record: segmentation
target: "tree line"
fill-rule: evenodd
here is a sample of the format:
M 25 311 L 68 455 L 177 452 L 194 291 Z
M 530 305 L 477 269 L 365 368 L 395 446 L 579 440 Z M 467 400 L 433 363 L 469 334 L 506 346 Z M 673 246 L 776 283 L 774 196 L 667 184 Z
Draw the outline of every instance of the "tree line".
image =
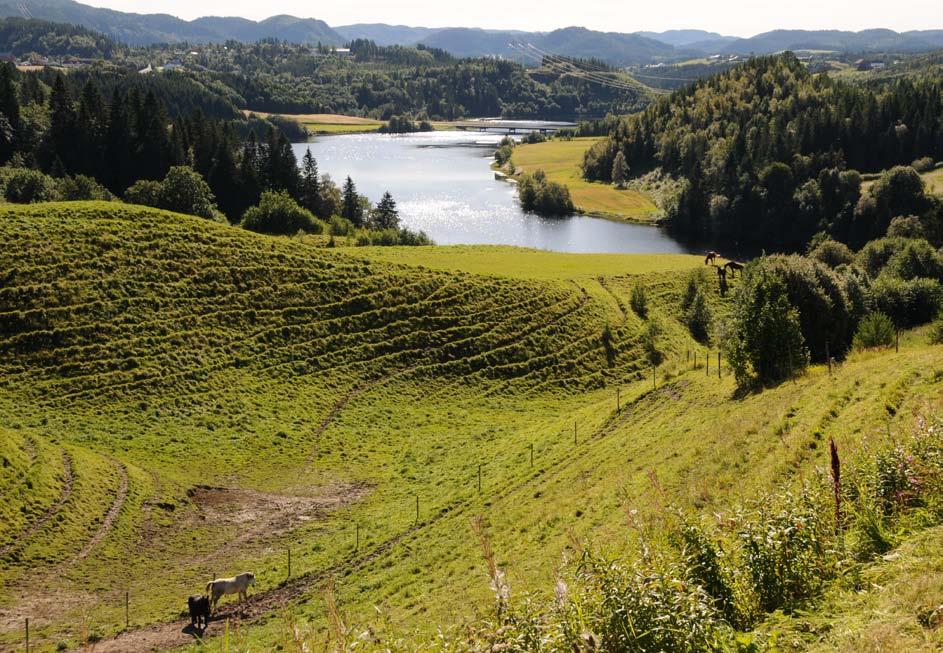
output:
M 877 171 L 915 162 L 918 166 L 943 158 L 943 80 L 906 78 L 874 88 L 842 82 L 823 75 L 812 74 L 790 53 L 760 58 L 677 91 L 636 114 L 621 118 L 611 129 L 609 137 L 586 152 L 583 172 L 588 179 L 611 181 L 617 155 L 621 153 L 628 169 L 638 174 L 657 167 L 681 180 L 679 195 L 666 209 L 671 227 L 679 234 L 701 240 L 789 250 L 801 249 L 812 235 L 822 230 L 857 246 L 883 234 L 891 218 L 913 212 L 939 222 L 940 202 L 912 188 L 908 198 L 898 197 L 895 190 L 914 183 L 901 176 L 889 188 L 866 190 L 857 171 Z
M 293 233 L 298 230 L 320 232 L 331 226 L 332 234 L 348 234 L 360 229 L 395 230 L 399 239 L 426 241 L 425 237 L 402 231 L 393 198 L 386 195 L 375 208 L 358 191 L 349 177 L 341 189 L 328 175 L 320 173 L 315 159 L 308 150 L 300 166 L 287 136 L 274 125 L 265 123 L 261 133 L 252 127 L 244 138 L 238 128 L 242 123 L 207 117 L 198 108 L 188 115 L 171 118 L 161 98 L 151 89 L 142 95 L 136 85 L 112 87 L 110 97 L 105 98 L 94 79 L 87 79 L 77 98 L 62 75 L 55 75 L 50 88 L 36 75 L 19 75 L 12 66 L 0 65 L 0 164 L 4 164 L 2 179 L 7 200 L 24 202 L 54 199 L 106 199 L 116 196 L 138 203 L 230 222 L 276 233 Z

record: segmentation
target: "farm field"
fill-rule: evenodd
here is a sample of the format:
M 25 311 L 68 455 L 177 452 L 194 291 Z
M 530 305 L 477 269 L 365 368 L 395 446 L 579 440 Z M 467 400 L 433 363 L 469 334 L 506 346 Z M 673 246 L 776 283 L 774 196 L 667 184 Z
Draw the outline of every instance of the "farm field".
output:
M 320 114 L 279 114 L 286 118 L 293 120 L 302 124 L 313 134 L 339 134 L 373 132 L 377 131 L 384 122 L 374 119 L 336 114 Z M 265 117 L 272 114 L 264 112 L 250 112 Z
M 550 180 L 564 184 L 569 188 L 574 205 L 581 211 L 606 217 L 623 218 L 639 221 L 649 221 L 657 216 L 658 210 L 654 203 L 642 193 L 631 189 L 620 190 L 611 185 L 584 180 L 580 167 L 585 151 L 599 138 L 575 138 L 570 140 L 550 140 L 542 143 L 517 145 L 513 150 L 512 161 L 518 170 L 528 172 L 542 168 Z
M 756 394 L 738 395 L 729 371 L 715 366 L 717 352 L 694 341 L 679 318 L 681 297 L 691 271 L 705 269 L 699 256 L 565 255 L 503 247 L 324 248 L 306 240 L 268 237 L 177 214 L 114 203 L 76 202 L 0 208 L 0 352 L 0 491 L 0 519 L 10 526 L 0 531 L 0 651 L 21 646 L 25 618 L 30 617 L 32 651 L 76 648 L 91 636 L 98 651 L 217 649 L 194 644 L 179 613 L 211 577 L 253 570 L 259 579 L 249 606 L 239 612 L 228 598 L 206 635 L 223 636 L 229 617 L 231 650 L 295 650 L 298 631 L 325 642 L 337 613 L 350 633 L 370 632 L 409 651 L 423 642 L 436 649 L 436 630 L 485 616 L 494 607 L 486 569 L 470 524 L 477 514 L 488 519 L 496 556 L 515 597 L 531 590 L 552 595 L 555 571 L 577 542 L 607 541 L 617 553 L 632 551 L 628 512 L 651 513 L 662 498 L 704 514 L 722 513 L 779 485 L 794 486 L 828 463 L 829 437 L 846 452 L 911 431 L 917 419 L 943 409 L 943 347 L 929 345 L 926 328 L 903 333 L 899 351 L 856 353 L 831 374 L 819 365 L 797 380 Z M 665 359 L 654 372 L 646 361 L 643 322 L 630 308 L 629 295 L 638 283 L 648 288 L 651 318 L 662 326 L 656 342 Z M 709 306 L 720 316 L 730 309 L 710 283 Z M 910 629 L 918 617 L 902 614 L 894 628 Z M 125 591 L 130 596 L 129 627 L 125 628 Z

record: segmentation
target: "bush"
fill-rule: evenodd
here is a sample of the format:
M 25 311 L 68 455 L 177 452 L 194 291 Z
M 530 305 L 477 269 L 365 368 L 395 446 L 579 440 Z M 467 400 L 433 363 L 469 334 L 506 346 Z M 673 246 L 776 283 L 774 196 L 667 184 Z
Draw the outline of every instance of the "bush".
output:
M 896 330 L 892 321 L 886 314 L 875 312 L 866 316 L 859 324 L 853 340 L 853 346 L 857 349 L 866 349 L 889 346 L 894 343 Z
M 847 285 L 844 273 L 840 273 L 815 260 L 795 255 L 789 256 L 774 255 L 759 259 L 756 265 L 756 274 L 773 274 L 784 281 L 790 304 L 796 309 L 800 322 L 803 339 L 813 361 L 822 361 L 826 360 L 826 349 L 832 355 L 841 356 L 851 344 L 856 322 L 864 307 L 857 307 L 845 292 Z
M 58 186 L 61 199 L 69 201 L 94 200 L 113 201 L 114 197 L 111 192 L 92 178 L 84 175 L 76 175 L 73 177 L 66 177 L 60 180 Z
M 936 318 L 931 326 L 929 337 L 931 344 L 943 344 L 943 312 L 936 317 Z
M 871 285 L 872 300 L 875 308 L 889 316 L 898 327 L 908 327 L 925 323 L 931 320 L 938 314 L 943 303 L 943 288 L 939 282 L 933 279 L 919 278 L 906 280 L 887 275 L 883 275 Z
M 636 283 L 633 287 L 630 296 L 630 305 L 633 311 L 642 319 L 646 319 L 648 314 L 648 307 L 647 292 L 644 287 L 640 283 Z
M 359 246 L 418 246 L 433 245 L 434 243 L 423 231 L 415 232 L 405 228 L 391 228 L 379 230 L 361 230 L 357 232 L 355 244 Z
M 887 231 L 887 237 L 910 238 L 923 238 L 925 235 L 922 223 L 916 216 L 899 216 L 892 219 Z
M 790 302 L 786 284 L 781 278 L 764 270 L 753 268 L 736 291 L 734 299 L 733 319 L 723 344 L 729 362 L 741 387 L 757 383 L 772 383 L 784 380 L 806 367 L 809 361 L 809 354 L 803 338 L 798 311 Z
M 548 216 L 557 216 L 570 214 L 575 210 L 568 188 L 561 184 L 547 180 L 545 173 L 540 169 L 531 174 L 523 173 L 518 182 L 518 195 L 522 210 Z
M 843 243 L 830 239 L 825 239 L 820 242 L 813 248 L 809 252 L 808 256 L 813 259 L 825 264 L 831 268 L 836 268 L 841 265 L 849 264 L 854 261 L 855 255 L 849 247 Z
M 125 191 L 124 198 L 128 203 L 139 204 L 205 218 L 224 223 L 229 223 L 216 206 L 214 196 L 209 186 L 200 174 L 186 166 L 175 166 L 170 169 L 164 179 L 159 182 L 151 180 L 139 180 Z
M 943 255 L 931 246 L 926 240 L 918 239 L 906 239 L 898 250 L 893 253 L 881 273 L 883 275 L 890 275 L 907 280 L 922 277 L 939 280 L 943 280 Z
M 324 228 L 323 224 L 315 218 L 313 214 L 299 205 L 286 191 L 267 191 L 262 193 L 259 204 L 246 210 L 240 224 L 243 228 L 260 233 L 287 235 L 292 235 L 300 231 L 311 233 L 321 233 Z
M 12 169 L 6 180 L 4 196 L 8 202 L 17 203 L 31 203 L 53 201 L 59 198 L 56 180 L 37 170 L 26 168 Z
M 689 277 L 685 293 L 682 302 L 682 310 L 683 320 L 692 336 L 700 342 L 705 343 L 709 341 L 712 316 L 706 297 L 706 280 L 702 270 L 698 270 Z
M 927 172 L 934 169 L 935 166 L 933 158 L 927 156 L 915 160 L 911 163 L 911 167 L 919 173 Z

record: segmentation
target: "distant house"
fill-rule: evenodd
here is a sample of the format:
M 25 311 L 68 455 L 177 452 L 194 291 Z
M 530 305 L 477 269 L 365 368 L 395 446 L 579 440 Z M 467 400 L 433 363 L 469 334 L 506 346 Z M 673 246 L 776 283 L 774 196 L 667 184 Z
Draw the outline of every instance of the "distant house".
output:
M 344 57 L 348 57 L 352 54 L 349 48 L 337 48 L 332 51 L 338 56 Z
M 153 72 L 153 67 L 149 64 L 144 68 L 139 70 L 138 73 L 143 75 L 150 74 Z

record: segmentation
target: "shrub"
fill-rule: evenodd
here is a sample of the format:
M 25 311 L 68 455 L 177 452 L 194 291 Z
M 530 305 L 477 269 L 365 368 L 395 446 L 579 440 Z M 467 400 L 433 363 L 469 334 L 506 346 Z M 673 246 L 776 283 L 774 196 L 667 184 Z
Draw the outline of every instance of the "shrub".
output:
M 853 340 L 853 346 L 857 349 L 865 349 L 889 346 L 894 343 L 895 335 L 895 328 L 891 319 L 885 314 L 878 312 L 873 312 L 860 321 Z
M 10 173 L 6 180 L 5 197 L 8 202 L 17 203 L 29 203 L 53 201 L 59 198 L 56 180 L 37 170 L 26 168 L 17 168 Z
M 170 169 L 164 179 L 159 182 L 151 180 L 139 180 L 126 190 L 124 196 L 125 201 L 135 204 L 139 204 L 205 218 L 224 223 L 229 223 L 216 206 L 214 196 L 209 186 L 200 174 L 186 166 L 175 166 Z
M 911 163 L 911 167 L 919 173 L 926 172 L 934 169 L 935 165 L 932 157 L 926 156 L 915 160 Z
M 943 303 L 943 288 L 939 282 L 933 279 L 919 278 L 906 280 L 887 275 L 883 275 L 871 285 L 872 300 L 875 309 L 888 315 L 898 327 L 908 327 L 928 322 L 938 314 Z
M 699 524 L 690 518 L 682 516 L 681 524 L 673 538 L 684 562 L 688 578 L 699 585 L 713 600 L 714 606 L 730 624 L 739 627 L 746 626 L 737 605 L 734 588 L 734 583 L 730 570 L 724 566 L 724 555 L 720 545 L 711 538 Z
M 547 180 L 545 173 L 540 169 L 531 174 L 525 173 L 520 178 L 518 182 L 518 195 L 521 206 L 524 211 L 537 213 L 541 215 L 556 216 L 570 214 L 575 210 L 567 187 L 561 184 Z
M 93 200 L 113 201 L 114 197 L 111 192 L 92 178 L 84 175 L 76 175 L 73 177 L 65 177 L 59 181 L 58 187 L 61 198 L 68 201 Z
M 844 290 L 847 285 L 844 275 L 815 260 L 795 255 L 789 256 L 774 255 L 759 259 L 755 266 L 756 274 L 773 274 L 784 281 L 790 303 L 796 310 L 799 318 L 803 340 L 812 360 L 825 361 L 827 348 L 830 354 L 840 356 L 851 344 L 859 308 L 855 306 Z
M 712 316 L 706 297 L 706 280 L 703 270 L 698 270 L 689 276 L 685 292 L 682 301 L 682 310 L 683 320 L 693 337 L 700 342 L 705 342 L 709 341 Z
M 941 313 L 935 319 L 931 327 L 929 337 L 931 344 L 943 344 L 943 313 Z
M 647 321 L 642 332 L 642 343 L 648 362 L 652 365 L 659 365 L 664 357 L 658 346 L 658 339 L 662 331 L 661 327 L 656 320 L 652 319 Z
M 740 386 L 761 383 L 779 382 L 788 378 L 808 365 L 809 355 L 802 333 L 798 310 L 790 303 L 786 283 L 775 274 L 753 268 L 739 287 L 734 298 L 733 317 L 723 344 L 728 359 Z
M 242 218 L 241 226 L 249 230 L 261 233 L 291 235 L 301 231 L 309 233 L 321 233 L 324 225 L 318 221 L 311 212 L 302 207 L 285 191 L 267 191 L 262 194 L 258 205 L 247 209 Z
M 423 231 L 415 232 L 405 228 L 391 228 L 379 230 L 361 230 L 357 232 L 355 244 L 359 246 L 418 246 L 433 245 L 434 243 Z
M 502 144 L 502 145 L 498 147 L 494 154 L 496 163 L 500 166 L 503 166 L 510 161 L 513 153 L 513 145 Z
M 648 307 L 647 292 L 644 287 L 640 283 L 636 283 L 633 287 L 630 296 L 630 305 L 633 311 L 642 319 L 646 319 L 648 314 Z
M 855 256 L 851 249 L 843 243 L 830 239 L 825 239 L 820 242 L 813 248 L 809 252 L 809 257 L 822 263 L 832 268 L 836 268 L 841 265 L 845 264 L 849 264 L 854 261 Z
M 887 231 L 887 237 L 910 238 L 923 238 L 925 235 L 922 223 L 917 216 L 899 216 L 892 219 Z
M 943 255 L 931 246 L 926 240 L 918 239 L 906 239 L 901 246 L 890 258 L 881 273 L 883 275 L 890 275 L 904 279 L 912 279 L 920 277 L 943 280 Z
M 807 490 L 802 496 L 795 497 L 787 493 L 782 499 L 782 506 L 772 511 L 762 510 L 752 518 L 743 520 L 738 536 L 742 547 L 742 556 L 760 609 L 765 612 L 798 607 L 802 602 L 816 595 L 822 586 L 834 573 L 836 559 L 829 547 L 829 534 L 834 526 L 824 516 L 829 512 L 817 504 L 812 494 Z

